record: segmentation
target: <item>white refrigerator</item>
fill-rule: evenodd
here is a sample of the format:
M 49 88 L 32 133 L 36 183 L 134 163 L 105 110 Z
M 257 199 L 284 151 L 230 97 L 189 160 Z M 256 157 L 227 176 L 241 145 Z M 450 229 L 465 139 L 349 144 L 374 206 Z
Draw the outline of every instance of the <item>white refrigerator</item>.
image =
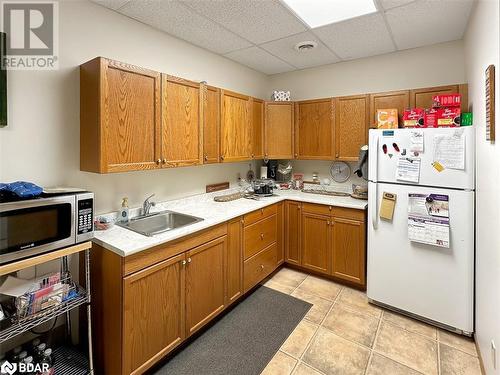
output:
M 369 179 L 367 289 L 367 295 L 371 301 L 456 332 L 469 335 L 473 332 L 474 279 L 475 171 L 475 152 L 474 131 L 473 127 L 449 128 L 369 130 Z M 433 225 L 417 229 L 426 236 L 416 239 L 410 224 L 409 215 L 413 215 L 415 207 L 429 207 L 426 201 L 420 206 L 410 203 L 411 196 L 424 197 L 448 196 L 448 226 L 444 225 L 450 239 L 437 245 L 424 242 L 434 235 Z M 383 193 L 396 194 L 392 220 L 380 217 Z M 411 162 L 412 170 L 407 171 L 407 161 Z M 421 165 L 418 172 L 413 168 L 415 163 Z

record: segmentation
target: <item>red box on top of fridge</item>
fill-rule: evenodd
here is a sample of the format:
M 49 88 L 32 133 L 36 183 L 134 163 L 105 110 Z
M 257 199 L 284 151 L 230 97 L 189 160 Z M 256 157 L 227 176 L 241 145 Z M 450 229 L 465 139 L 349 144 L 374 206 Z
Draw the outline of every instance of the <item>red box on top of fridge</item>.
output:
M 423 127 L 424 125 L 424 109 L 422 108 L 413 108 L 411 109 L 405 109 L 403 115 L 403 126 L 406 127 Z
M 437 95 L 433 96 L 433 107 L 435 108 L 448 107 L 460 107 L 461 105 L 461 94 L 444 94 L 442 95 Z
M 460 126 L 461 122 L 461 112 L 460 107 L 446 107 L 437 109 L 437 127 L 456 127 Z
M 429 128 L 433 128 L 438 127 L 438 109 L 435 108 L 425 109 L 424 122 L 424 127 Z

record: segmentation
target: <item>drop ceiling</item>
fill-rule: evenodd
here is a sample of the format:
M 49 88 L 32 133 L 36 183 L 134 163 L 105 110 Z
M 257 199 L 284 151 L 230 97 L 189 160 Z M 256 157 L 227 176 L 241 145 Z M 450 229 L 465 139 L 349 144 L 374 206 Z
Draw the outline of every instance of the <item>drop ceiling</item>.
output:
M 462 39 L 474 0 L 375 0 L 377 12 L 312 29 L 280 0 L 90 0 L 96 3 L 182 39 L 266 74 L 275 74 L 392 52 L 444 42 Z M 297 51 L 294 46 L 303 41 L 317 42 L 317 47 L 307 51 Z

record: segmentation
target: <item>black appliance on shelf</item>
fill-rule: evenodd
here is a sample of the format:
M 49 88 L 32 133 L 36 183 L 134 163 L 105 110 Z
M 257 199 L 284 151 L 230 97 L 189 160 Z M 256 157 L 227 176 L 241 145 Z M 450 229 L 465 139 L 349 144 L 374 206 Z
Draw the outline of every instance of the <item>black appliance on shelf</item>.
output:
M 267 163 L 265 163 L 267 167 L 267 178 L 270 179 L 276 180 L 277 176 L 278 166 L 278 160 L 268 160 Z

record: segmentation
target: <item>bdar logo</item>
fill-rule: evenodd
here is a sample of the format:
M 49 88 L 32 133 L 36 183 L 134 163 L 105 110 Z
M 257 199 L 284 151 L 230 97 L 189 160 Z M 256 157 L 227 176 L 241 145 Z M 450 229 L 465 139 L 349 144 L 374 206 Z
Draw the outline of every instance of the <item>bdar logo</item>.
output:
M 0 373 L 3 374 L 13 375 L 16 372 L 17 368 L 17 364 L 15 363 L 10 363 L 9 361 L 5 361 L 0 368 Z

